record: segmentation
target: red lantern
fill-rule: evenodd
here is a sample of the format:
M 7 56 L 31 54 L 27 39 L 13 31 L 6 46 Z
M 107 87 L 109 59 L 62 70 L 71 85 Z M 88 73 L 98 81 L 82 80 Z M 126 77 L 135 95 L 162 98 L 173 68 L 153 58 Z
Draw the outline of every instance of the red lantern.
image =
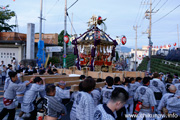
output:
M 166 48 L 166 45 L 164 45 L 164 48 Z
M 162 48 L 162 46 L 159 47 Z
M 12 0 L 14 1 L 16 0 Z
M 153 47 L 156 48 L 156 46 Z
M 67 44 L 69 42 L 69 38 L 66 34 L 64 37 L 64 42 Z
M 99 15 L 98 20 L 102 20 L 102 17 L 100 16 Z
M 125 45 L 127 41 L 126 37 L 124 35 L 121 39 L 122 46 L 123 45 Z
M 157 47 L 158 49 L 158 46 Z
M 170 43 L 168 46 L 169 47 L 171 47 Z
M 176 46 L 178 44 L 174 43 L 173 45 Z
M 5 9 L 5 7 L 2 8 Z

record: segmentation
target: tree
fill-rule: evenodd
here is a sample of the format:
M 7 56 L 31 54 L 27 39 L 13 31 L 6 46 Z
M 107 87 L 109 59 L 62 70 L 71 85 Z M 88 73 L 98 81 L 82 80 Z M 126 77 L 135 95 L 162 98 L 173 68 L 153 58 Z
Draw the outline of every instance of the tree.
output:
M 64 44 L 64 30 L 62 30 L 60 34 L 58 36 L 58 44 L 59 46 L 63 46 Z M 66 35 L 70 36 L 67 32 Z M 67 48 L 67 43 L 66 46 Z
M 119 59 L 119 55 L 117 51 L 116 52 L 116 61 L 120 60 Z
M 3 31 L 5 32 L 12 31 L 12 28 L 16 27 L 16 25 L 10 25 L 7 23 L 11 18 L 15 16 L 15 12 L 10 10 L 9 8 L 8 10 L 9 5 L 5 6 L 7 7 L 0 7 L 0 32 L 4 32 Z

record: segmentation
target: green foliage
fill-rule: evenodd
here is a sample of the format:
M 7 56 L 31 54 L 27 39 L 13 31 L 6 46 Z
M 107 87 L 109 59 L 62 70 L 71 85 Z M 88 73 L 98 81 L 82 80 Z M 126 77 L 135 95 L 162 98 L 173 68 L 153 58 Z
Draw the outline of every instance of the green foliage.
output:
M 180 67 L 178 66 L 171 65 L 162 63 L 162 60 L 165 60 L 163 59 L 152 57 L 151 62 L 151 72 L 159 72 L 157 73 L 161 72 L 165 73 L 170 72 L 172 74 L 176 73 L 176 74 L 180 75 L 179 70 L 180 72 Z M 146 72 L 147 68 L 147 64 L 149 62 L 145 59 L 143 59 L 142 63 L 138 66 L 137 70 L 139 71 L 143 71 L 145 70 Z
M 50 58 L 49 57 L 48 66 L 50 62 L 53 64 L 59 63 L 60 61 L 61 60 L 57 57 L 54 56 Z
M 120 60 L 119 59 L 119 55 L 117 51 L 116 52 L 116 61 Z
M 12 28 L 16 27 L 16 25 L 10 25 L 7 23 L 11 18 L 15 16 L 15 12 L 10 10 L 9 8 L 8 10 L 9 5 L 7 5 L 4 10 L 3 7 L 0 7 L 0 32 L 5 32 L 12 31 Z
M 67 68 L 68 68 L 75 65 L 75 60 L 77 56 L 73 54 L 67 54 L 66 60 L 66 64 Z M 62 65 L 63 67 L 63 62 Z M 63 57 L 62 58 L 63 60 Z
M 64 44 L 64 30 L 62 30 L 60 34 L 58 36 L 58 46 L 63 46 Z M 67 32 L 66 35 L 70 36 Z M 67 48 L 67 43 L 66 46 Z

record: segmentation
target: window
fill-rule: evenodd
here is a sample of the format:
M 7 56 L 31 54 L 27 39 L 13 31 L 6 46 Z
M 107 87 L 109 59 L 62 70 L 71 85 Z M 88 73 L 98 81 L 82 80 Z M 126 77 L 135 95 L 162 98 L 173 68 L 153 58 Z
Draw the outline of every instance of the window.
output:
M 9 53 L 6 54 L 9 55 Z
M 3 56 L 0 57 L 3 58 Z
M 3 55 L 3 53 L 0 54 Z
M 6 53 L 3 54 L 6 55 Z
M 12 55 L 12 53 L 9 54 Z
M 13 53 L 13 56 L 15 56 L 15 53 Z

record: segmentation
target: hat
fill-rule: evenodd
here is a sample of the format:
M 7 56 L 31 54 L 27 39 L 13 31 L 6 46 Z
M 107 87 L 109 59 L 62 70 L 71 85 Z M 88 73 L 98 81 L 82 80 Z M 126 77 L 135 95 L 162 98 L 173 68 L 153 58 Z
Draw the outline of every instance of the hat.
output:
M 37 66 L 34 68 L 39 68 Z
M 60 80 L 59 85 L 64 86 L 66 85 L 66 82 L 65 81 L 61 81 Z

